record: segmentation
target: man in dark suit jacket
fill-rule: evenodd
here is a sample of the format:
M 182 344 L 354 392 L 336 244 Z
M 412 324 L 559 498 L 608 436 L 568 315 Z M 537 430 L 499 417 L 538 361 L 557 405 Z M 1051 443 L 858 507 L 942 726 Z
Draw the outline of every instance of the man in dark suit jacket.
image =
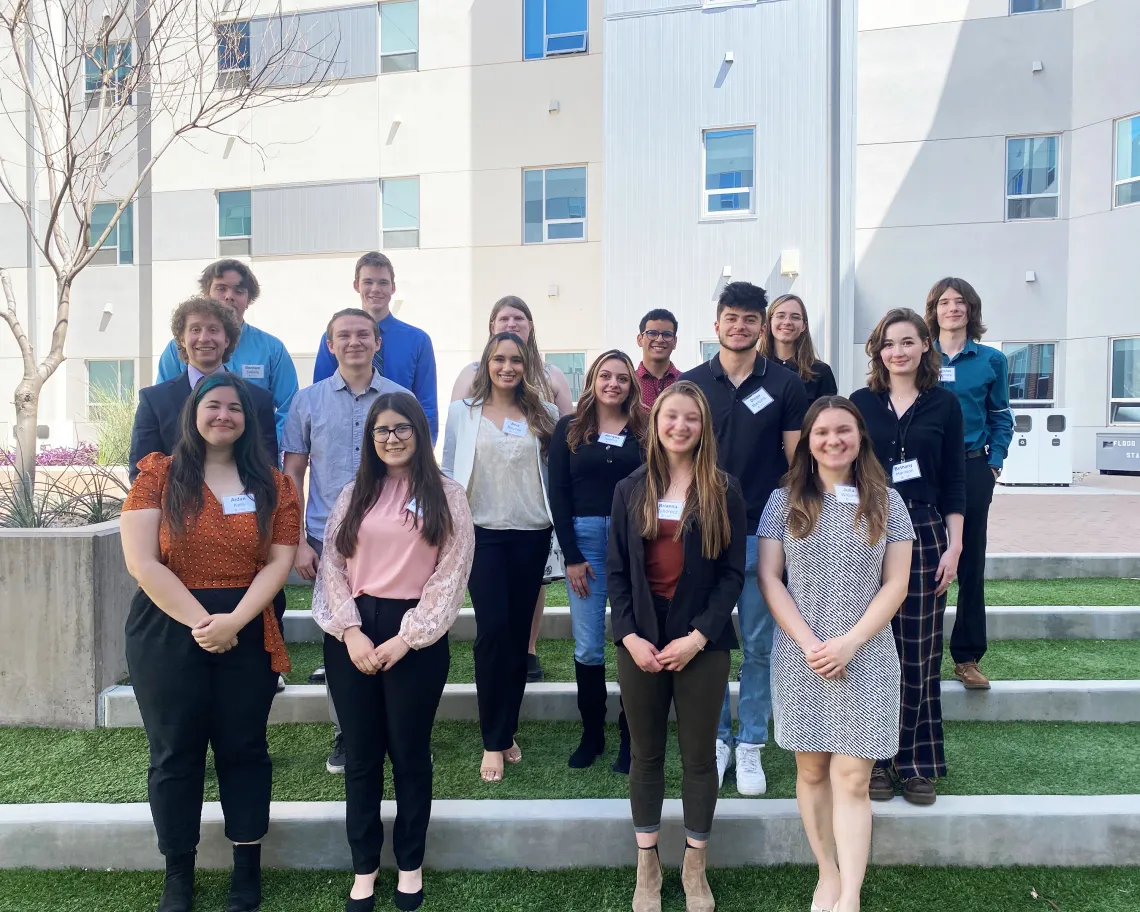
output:
M 171 455 L 179 437 L 179 425 L 181 412 L 193 389 L 203 377 L 224 369 L 240 337 L 241 328 L 233 311 L 224 304 L 207 297 L 195 296 L 180 304 L 172 316 L 171 327 L 180 355 L 188 366 L 186 372 L 171 380 L 141 390 L 133 426 L 129 460 L 129 477 L 132 482 L 138 473 L 137 462 L 153 451 Z M 270 460 L 276 464 L 279 455 L 272 393 L 252 384 L 246 384 L 255 409 L 257 426 Z

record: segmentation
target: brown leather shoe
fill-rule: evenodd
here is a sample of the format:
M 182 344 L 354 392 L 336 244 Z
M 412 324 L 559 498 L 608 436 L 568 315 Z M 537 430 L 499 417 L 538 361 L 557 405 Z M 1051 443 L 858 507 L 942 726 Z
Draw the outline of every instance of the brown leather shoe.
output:
M 910 803 L 917 805 L 931 805 L 935 803 L 937 797 L 934 782 L 930 779 L 922 777 L 913 777 L 905 780 L 903 791 L 903 798 Z
M 632 912 L 661 912 L 662 869 L 657 847 L 649 849 L 639 849 L 635 891 L 632 904 Z
M 964 663 L 956 663 L 954 667 L 954 676 L 962 683 L 966 689 L 990 689 L 991 685 L 989 680 L 982 674 L 976 662 L 966 662 Z
M 686 899 L 686 912 L 714 912 L 715 902 L 706 877 L 706 849 L 694 847 L 686 843 L 683 859 L 681 874 L 682 884 Z
M 896 794 L 894 781 L 889 770 L 885 768 L 874 768 L 871 775 L 869 787 L 869 795 L 871 800 L 880 801 L 892 800 Z

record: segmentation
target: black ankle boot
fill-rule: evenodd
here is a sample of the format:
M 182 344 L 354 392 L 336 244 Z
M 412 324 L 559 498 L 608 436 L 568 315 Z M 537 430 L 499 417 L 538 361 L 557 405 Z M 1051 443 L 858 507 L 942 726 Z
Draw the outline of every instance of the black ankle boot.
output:
M 583 721 L 583 731 L 580 743 L 569 759 L 570 768 L 577 769 L 588 768 L 605 750 L 605 723 L 607 696 L 604 665 L 592 666 L 575 662 L 578 707 Z
M 164 889 L 157 912 L 188 912 L 192 909 L 194 880 L 195 851 L 179 855 L 166 856 L 166 871 Z
M 234 863 L 227 903 L 227 912 L 255 912 L 260 906 L 262 897 L 261 890 L 261 844 L 245 844 L 233 846 Z
M 630 735 L 626 715 L 623 709 L 619 717 L 620 741 L 618 756 L 612 767 L 612 771 L 624 775 L 629 775 L 631 762 L 630 753 Z

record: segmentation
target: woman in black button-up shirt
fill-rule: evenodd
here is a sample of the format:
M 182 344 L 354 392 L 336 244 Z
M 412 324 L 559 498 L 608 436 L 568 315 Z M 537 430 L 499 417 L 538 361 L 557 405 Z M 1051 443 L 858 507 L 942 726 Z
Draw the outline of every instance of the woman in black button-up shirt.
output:
M 870 783 L 871 798 L 889 801 L 900 782 L 904 798 L 915 804 L 930 805 L 936 800 L 934 780 L 946 775 L 940 695 L 940 677 L 946 592 L 957 573 L 965 505 L 965 462 L 962 412 L 956 395 L 939 386 L 940 359 L 924 320 L 913 310 L 902 308 L 890 310 L 873 331 L 865 347 L 870 360 L 868 386 L 855 392 L 851 398 L 865 418 L 877 455 L 890 481 L 907 503 L 916 534 L 908 596 L 892 622 L 902 670 L 902 690 L 899 755 L 878 761 Z
M 766 321 L 759 345 L 759 353 L 796 374 L 804 383 L 808 396 L 808 406 L 821 397 L 837 395 L 838 391 L 834 375 L 829 365 L 817 359 L 811 336 L 806 308 L 801 298 L 791 293 L 776 298 L 768 308 Z

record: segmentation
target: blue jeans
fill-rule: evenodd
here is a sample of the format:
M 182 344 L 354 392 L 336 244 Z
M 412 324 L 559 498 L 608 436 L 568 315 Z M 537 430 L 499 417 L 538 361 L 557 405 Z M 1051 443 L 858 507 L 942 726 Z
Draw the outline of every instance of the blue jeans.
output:
M 738 743 L 762 745 L 768 741 L 768 727 L 772 709 L 770 659 L 775 629 L 775 622 L 757 584 L 757 536 L 750 535 L 747 539 L 747 549 L 744 585 L 738 604 L 743 654 L 738 709 L 739 727 L 736 739 Z M 726 688 L 717 738 L 732 746 L 732 722 L 728 689 Z
M 588 580 L 590 595 L 584 598 L 577 595 L 568 584 L 568 589 L 573 633 L 575 644 L 575 660 L 582 665 L 599 666 L 604 664 L 605 656 L 607 587 L 605 565 L 610 525 L 610 517 L 573 517 L 573 524 L 578 549 L 592 568 L 595 578 Z

